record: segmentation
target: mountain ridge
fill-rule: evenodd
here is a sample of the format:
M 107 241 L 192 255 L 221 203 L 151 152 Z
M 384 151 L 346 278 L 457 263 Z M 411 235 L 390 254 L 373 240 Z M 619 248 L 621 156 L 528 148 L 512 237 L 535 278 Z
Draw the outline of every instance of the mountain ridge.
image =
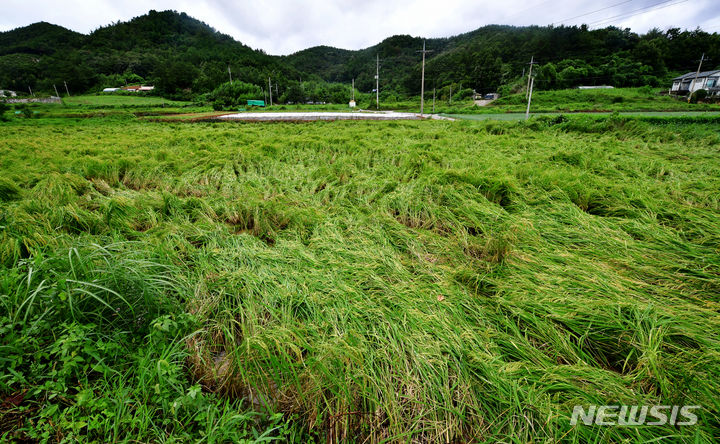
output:
M 54 85 L 67 81 L 72 92 L 80 92 L 139 80 L 158 84 L 158 93 L 190 96 L 212 90 L 232 77 L 265 88 L 269 77 L 283 89 L 298 81 L 349 83 L 353 78 L 359 90 L 368 92 L 374 89 L 376 56 L 380 58 L 381 93 L 403 96 L 419 93 L 420 57 L 417 52 L 425 40 L 428 48 L 435 51 L 427 56 L 426 77 L 428 87 L 493 91 L 504 86 L 510 87 L 522 75 L 531 57 L 538 61 L 536 87 L 549 89 L 574 86 L 578 84 L 612 84 L 618 86 L 661 85 L 670 73 L 693 69 L 703 52 L 714 60 L 720 60 L 720 36 L 699 31 L 653 30 L 643 35 L 612 27 L 591 30 L 584 26 L 532 26 L 488 25 L 453 36 L 428 39 L 401 34 L 390 36 L 370 47 L 354 50 L 318 45 L 287 55 L 276 56 L 248 46 L 183 12 L 153 10 L 127 21 L 111 23 L 85 35 L 44 21 L 0 33 L 0 88 L 52 91 Z

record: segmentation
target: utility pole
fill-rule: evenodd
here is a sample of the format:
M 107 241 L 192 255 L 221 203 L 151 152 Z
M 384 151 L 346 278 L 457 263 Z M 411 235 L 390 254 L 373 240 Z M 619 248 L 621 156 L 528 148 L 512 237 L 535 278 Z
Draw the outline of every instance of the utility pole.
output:
M 68 87 L 66 81 L 64 81 L 65 89 L 66 87 L 67 96 L 69 97 L 70 95 Z
M 30 90 L 30 94 L 33 98 L 34 96 L 34 95 L 30 86 L 28 86 L 29 92 Z
M 54 89 L 56 94 L 56 97 L 60 98 L 58 97 L 60 97 L 57 89 L 55 84 L 53 84 Z
M 436 89 L 434 86 L 433 91 L 433 99 L 432 112 L 434 115 L 435 111 L 435 103 L 436 93 Z
M 449 104 L 452 104 L 452 84 L 450 85 L 449 100 Z
M 272 86 L 270 76 L 268 79 L 269 88 L 269 92 L 270 106 L 274 105 L 273 104 L 272 95 Z
M 426 53 L 433 51 L 431 50 L 426 50 L 426 44 L 423 40 L 423 49 L 415 52 L 422 52 L 422 59 L 421 82 L 421 110 L 420 114 L 422 115 L 424 112 L 424 81 L 425 63 Z
M 230 65 L 228 65 L 228 69 L 230 84 L 232 85 L 233 83 L 231 71 Z
M 376 83 L 376 109 L 379 110 L 379 52 L 376 56 L 376 77 L 375 75 Z
M 526 91 L 526 99 L 529 95 L 529 91 L 531 82 L 532 72 L 533 65 L 537 63 L 535 62 L 534 61 L 534 56 L 531 57 L 529 72 L 528 73 L 528 81 Z
M 533 76 L 530 80 L 529 90 L 527 107 L 526 111 L 525 120 L 529 119 L 530 106 L 531 104 L 532 94 L 534 82 L 534 78 Z
M 692 95 L 693 89 L 699 75 L 704 59 L 704 52 L 701 57 L 700 61 L 696 75 L 694 79 L 691 83 L 689 87 L 688 102 L 689 103 L 690 103 Z

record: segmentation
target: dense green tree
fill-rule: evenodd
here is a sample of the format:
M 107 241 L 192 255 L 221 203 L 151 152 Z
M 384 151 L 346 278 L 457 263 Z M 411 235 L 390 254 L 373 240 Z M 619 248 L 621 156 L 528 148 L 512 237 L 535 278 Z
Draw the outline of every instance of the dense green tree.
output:
M 375 88 L 376 56 L 380 57 L 380 93 L 400 97 L 419 94 L 422 38 L 403 35 L 393 36 L 369 48 L 353 51 L 323 46 L 307 49 L 288 56 L 276 57 L 246 46 L 183 13 L 151 11 L 127 22 L 112 23 L 85 36 L 49 23 L 39 23 L 0 34 L 0 87 L 23 91 L 29 88 L 53 92 L 52 86 L 67 81 L 72 92 L 95 90 L 105 86 L 118 86 L 117 81 L 134 82 L 126 74 L 134 74 L 146 81 L 156 83 L 158 93 L 192 96 L 209 92 L 228 80 L 228 66 L 236 80 L 267 88 L 268 77 L 272 78 L 275 95 L 305 100 L 343 102 L 348 100 L 351 79 L 360 91 L 371 93 Z M 545 89 L 574 87 L 583 84 L 611 84 L 615 86 L 664 85 L 675 75 L 694 70 L 703 53 L 717 64 L 720 59 L 720 35 L 699 30 L 651 30 L 643 35 L 615 27 L 591 29 L 587 26 L 534 26 L 522 27 L 491 25 L 449 38 L 426 39 L 427 48 L 435 51 L 427 55 L 426 87 L 441 89 L 455 84 L 455 92 L 462 86 L 482 93 L 496 91 L 502 85 L 516 85 L 532 58 L 541 65 L 536 67 L 536 87 Z M 716 67 L 706 64 L 707 70 Z
M 233 81 L 232 83 L 228 82 L 222 84 L 214 90 L 208 95 L 208 100 L 212 102 L 214 108 L 219 110 L 236 108 L 245 105 L 247 100 L 261 99 L 263 95 L 261 88 L 252 84 L 239 81 Z

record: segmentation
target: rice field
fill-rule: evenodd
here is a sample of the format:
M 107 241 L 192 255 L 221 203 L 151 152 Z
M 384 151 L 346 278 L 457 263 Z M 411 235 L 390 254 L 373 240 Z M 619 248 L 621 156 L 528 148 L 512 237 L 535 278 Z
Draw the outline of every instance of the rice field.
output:
M 169 100 L 162 97 L 146 95 L 142 93 L 126 93 L 124 94 L 107 94 L 83 95 L 63 97 L 63 104 L 66 106 L 115 107 L 143 107 L 160 106 L 177 107 L 188 106 L 192 104 L 191 102 Z
M 720 200 L 720 123 L 677 120 L 662 124 L 619 116 L 546 118 L 520 122 L 475 121 L 329 122 L 302 123 L 161 122 L 113 116 L 83 119 L 58 118 L 16 119 L 1 126 L 0 147 L 0 439 L 41 441 L 294 442 L 714 442 L 720 434 Z M 569 424 L 574 405 L 697 405 L 697 425 L 615 426 Z

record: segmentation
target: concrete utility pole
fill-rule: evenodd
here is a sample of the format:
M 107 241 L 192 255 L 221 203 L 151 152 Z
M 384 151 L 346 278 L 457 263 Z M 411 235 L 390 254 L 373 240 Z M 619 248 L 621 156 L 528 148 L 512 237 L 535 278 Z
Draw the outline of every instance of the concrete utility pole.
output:
M 58 97 L 60 97 L 57 89 L 55 84 L 53 85 L 56 95 L 56 97 L 60 98 Z
M 272 89 L 271 80 L 269 76 L 268 80 L 269 88 L 269 92 L 270 106 L 274 105 L 273 104 L 272 95 Z
M 704 52 L 701 57 L 700 61 L 696 75 L 694 79 L 691 83 L 689 87 L 688 102 L 689 103 L 690 103 L 692 95 L 692 90 L 696 82 L 700 72 L 704 58 Z
M 415 52 L 422 52 L 422 59 L 421 82 L 421 110 L 420 114 L 422 115 L 424 112 L 424 83 L 425 61 L 426 53 L 433 51 L 431 50 L 426 50 L 426 45 L 424 40 L 423 43 L 423 49 Z
M 532 73 L 532 69 L 534 64 L 538 64 L 535 62 L 534 61 L 534 56 L 531 57 L 529 72 L 528 75 L 528 81 L 526 91 L 526 99 L 529 95 L 529 91 L 531 82 Z
M 525 118 L 526 120 L 529 119 L 530 106 L 531 104 L 532 94 L 534 82 L 534 78 L 533 76 L 530 80 L 529 91 L 528 100 Z
M 67 96 L 69 97 L 70 95 L 68 87 L 66 81 L 64 81 L 65 89 L 66 87 Z
M 379 52 L 376 56 L 376 77 L 375 75 L 376 83 L 376 109 L 380 110 L 379 109 Z
M 31 96 L 34 97 L 34 95 L 30 86 L 28 86 L 29 91 Z
M 228 69 L 230 84 L 232 85 L 233 83 L 231 71 L 230 65 L 228 65 Z

